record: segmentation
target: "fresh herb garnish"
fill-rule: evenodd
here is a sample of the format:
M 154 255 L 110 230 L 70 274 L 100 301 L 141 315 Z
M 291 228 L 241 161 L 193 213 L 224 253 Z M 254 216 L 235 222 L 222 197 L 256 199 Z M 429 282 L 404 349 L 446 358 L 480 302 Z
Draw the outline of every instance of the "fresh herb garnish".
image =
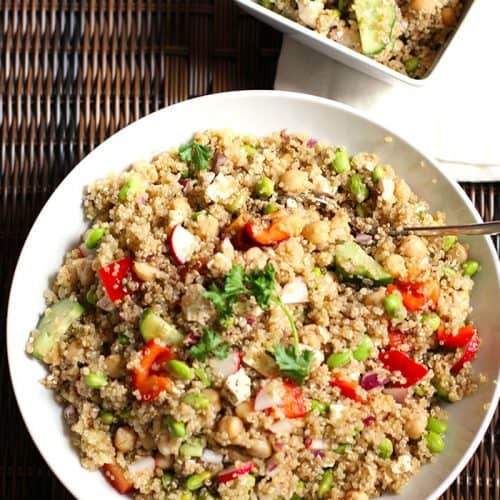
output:
M 204 293 L 205 297 L 211 300 L 218 314 L 221 323 L 228 323 L 228 321 L 234 314 L 233 306 L 237 302 L 240 295 L 248 292 L 248 291 L 244 284 L 244 280 L 245 274 L 242 266 L 238 265 L 233 267 L 226 275 L 224 279 L 224 283 L 221 289 L 215 282 L 210 286 L 209 290 Z
M 204 362 L 209 355 L 214 356 L 219 359 L 224 359 L 228 356 L 229 346 L 228 342 L 222 340 L 221 336 L 216 331 L 209 327 L 204 329 L 204 333 L 199 342 L 190 348 L 190 352 L 191 356 L 199 361 Z
M 297 354 L 293 347 L 286 347 L 280 344 L 277 344 L 274 349 L 274 356 L 281 372 L 288 378 L 294 381 L 299 385 L 302 385 L 309 374 L 311 366 L 314 360 L 314 356 L 312 351 L 307 350 L 302 353 Z
M 275 270 L 272 264 L 268 264 L 264 270 L 254 270 L 247 274 L 240 265 L 234 267 L 226 274 L 222 289 L 213 283 L 208 291 L 204 295 L 211 300 L 218 313 L 221 324 L 227 323 L 234 314 L 233 306 L 242 294 L 252 294 L 262 309 L 268 309 L 273 302 L 283 311 L 289 322 L 293 337 L 293 347 L 278 345 L 274 348 L 273 355 L 283 375 L 301 385 L 309 374 L 314 357 L 312 351 L 307 350 L 300 352 L 298 333 L 292 314 L 275 293 L 276 285 Z
M 178 152 L 181 159 L 182 160 L 194 166 L 196 170 L 204 170 L 208 169 L 210 165 L 209 161 L 212 157 L 213 153 L 211 148 L 207 146 L 202 145 L 194 141 L 191 141 L 188 143 L 180 146 Z

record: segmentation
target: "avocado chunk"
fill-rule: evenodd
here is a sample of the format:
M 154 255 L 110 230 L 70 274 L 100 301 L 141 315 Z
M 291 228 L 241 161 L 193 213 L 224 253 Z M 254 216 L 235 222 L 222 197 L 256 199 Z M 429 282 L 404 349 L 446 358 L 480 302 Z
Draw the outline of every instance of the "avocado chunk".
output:
M 393 281 L 392 276 L 357 244 L 354 241 L 342 243 L 336 246 L 334 262 L 335 270 L 345 278 L 352 280 L 368 281 L 375 285 L 387 285 Z
M 394 0 L 355 0 L 353 4 L 353 9 L 356 15 L 360 35 L 362 52 L 368 56 L 373 56 L 379 53 L 390 43 L 393 29 L 396 18 L 396 6 Z
M 176 328 L 149 309 L 145 309 L 139 322 L 139 329 L 143 337 L 146 342 L 154 338 L 157 338 L 164 341 L 168 345 L 178 345 L 182 342 L 184 337 Z
M 41 318 L 33 335 L 33 356 L 43 361 L 47 356 L 55 347 L 61 338 L 67 331 L 73 322 L 79 318 L 84 312 L 84 307 L 77 302 L 71 299 L 63 299 L 47 308 Z

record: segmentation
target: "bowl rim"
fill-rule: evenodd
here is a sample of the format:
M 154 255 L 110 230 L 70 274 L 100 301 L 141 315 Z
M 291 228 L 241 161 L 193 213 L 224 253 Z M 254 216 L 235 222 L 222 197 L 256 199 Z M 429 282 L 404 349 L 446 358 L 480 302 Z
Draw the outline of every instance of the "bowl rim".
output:
M 360 64 L 371 69 L 380 75 L 384 75 L 394 81 L 400 82 L 413 87 L 421 87 L 434 80 L 438 67 L 442 67 L 440 63 L 456 38 L 458 32 L 462 32 L 462 27 L 470 16 L 470 12 L 480 0 L 470 0 L 463 10 L 458 23 L 440 48 L 433 62 L 423 78 L 414 78 L 399 72 L 375 60 L 340 43 L 330 39 L 314 30 L 303 25 L 265 7 L 258 3 L 258 0 L 235 0 L 241 7 L 256 14 L 267 18 L 297 33 L 313 40 L 324 47 L 343 54 L 347 58 L 357 61 Z M 382 77 L 369 74 L 374 78 L 380 79 Z M 324 54 L 328 57 L 333 57 L 330 55 Z M 358 68 L 354 68 L 360 71 L 364 71 Z M 348 64 L 341 61 L 344 64 Z
M 12 337 L 9 332 L 14 330 L 13 305 L 13 296 L 18 285 L 20 272 L 31 239 L 41 222 L 54 194 L 63 190 L 70 179 L 77 176 L 80 170 L 104 149 L 110 147 L 120 136 L 140 128 L 149 120 L 153 120 L 160 114 L 168 113 L 173 109 L 195 106 L 201 100 L 219 101 L 227 105 L 227 99 L 282 99 L 286 101 L 295 101 L 325 106 L 332 110 L 339 109 L 373 125 L 388 135 L 397 139 L 418 153 L 427 164 L 439 172 L 465 204 L 477 222 L 482 222 L 481 217 L 471 201 L 457 183 L 446 175 L 435 161 L 419 148 L 391 129 L 382 125 L 364 113 L 348 105 L 324 98 L 302 93 L 276 90 L 248 90 L 218 93 L 199 97 L 181 102 L 162 108 L 135 121 L 114 133 L 78 162 L 72 170 L 66 175 L 47 200 L 35 219 L 19 254 L 10 286 L 6 320 L 7 357 L 9 368 L 9 374 L 16 402 L 26 428 L 33 442 L 47 465 L 68 491 L 78 498 L 78 491 L 59 474 L 57 464 L 39 444 L 38 436 L 33 433 L 28 424 L 28 403 L 22 395 L 21 385 L 17 380 L 17 375 L 13 370 L 12 360 L 15 355 Z M 468 462 L 479 445 L 493 417 L 500 399 L 500 372 L 497 371 L 496 383 L 489 406 L 466 451 L 447 476 L 428 498 L 436 498 L 445 492 Z M 496 280 L 500 288 L 500 265 L 491 238 L 484 236 L 496 276 Z M 136 159 L 131 158 L 130 164 Z

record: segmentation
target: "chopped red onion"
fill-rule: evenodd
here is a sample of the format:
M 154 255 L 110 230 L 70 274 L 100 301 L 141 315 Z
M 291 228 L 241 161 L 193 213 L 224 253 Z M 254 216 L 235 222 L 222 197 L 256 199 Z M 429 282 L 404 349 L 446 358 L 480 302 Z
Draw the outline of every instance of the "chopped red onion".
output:
M 323 450 L 327 448 L 327 446 L 325 442 L 323 440 L 319 439 L 312 439 L 310 443 L 310 444 L 309 448 L 313 450 Z
M 274 423 L 269 426 L 269 429 L 272 433 L 281 435 L 282 434 L 288 434 L 293 431 L 293 426 L 290 420 L 289 419 L 285 419 Z
M 274 391 L 271 386 L 265 386 L 258 391 L 255 399 L 254 406 L 255 411 L 261 411 L 277 406 L 281 404 L 281 395 Z
M 155 468 L 155 462 L 154 457 L 148 456 L 140 458 L 128 466 L 128 469 L 131 474 L 137 475 L 142 473 L 147 472 L 153 473 Z
M 324 458 L 325 456 L 324 452 L 320 450 L 312 450 L 312 453 L 314 457 Z
M 356 235 L 355 240 L 358 244 L 363 245 L 371 245 L 373 242 L 373 238 L 370 234 L 360 233 Z
M 375 417 L 370 415 L 364 419 L 363 420 L 363 424 L 367 427 L 371 426 L 375 421 Z
M 82 243 L 79 247 L 79 251 L 82 257 L 85 257 L 89 255 L 89 251 L 86 246 L 86 245 Z
M 184 187 L 186 187 L 188 185 L 189 181 L 189 179 L 179 179 L 179 184 L 180 184 Z
M 185 340 L 186 344 L 189 345 L 193 345 L 198 343 L 200 339 L 200 337 L 196 335 L 192 332 L 189 332 L 186 337 Z
M 408 389 L 403 387 L 390 387 L 392 388 L 387 388 L 383 391 L 384 393 L 392 396 L 397 403 L 403 403 L 406 398 L 408 391 Z
M 221 153 L 217 153 L 216 158 L 215 165 L 215 169 L 219 169 L 222 165 L 223 166 L 226 161 L 226 156 Z
M 289 142 L 290 138 L 290 136 L 286 133 L 287 131 L 286 129 L 282 129 L 280 132 L 281 139 L 285 142 Z
M 367 372 L 362 378 L 360 383 L 362 387 L 366 390 L 371 390 L 375 388 L 380 387 L 389 382 L 387 379 L 381 378 L 382 376 L 375 372 Z
M 63 416 L 65 420 L 69 421 L 76 417 L 76 409 L 73 405 L 69 405 L 65 407 L 63 411 Z
M 307 147 L 311 147 L 315 146 L 318 142 L 316 139 L 312 138 L 311 138 L 307 141 L 306 145 Z
M 252 326 L 254 325 L 256 320 L 254 318 L 248 317 L 246 319 L 248 325 Z

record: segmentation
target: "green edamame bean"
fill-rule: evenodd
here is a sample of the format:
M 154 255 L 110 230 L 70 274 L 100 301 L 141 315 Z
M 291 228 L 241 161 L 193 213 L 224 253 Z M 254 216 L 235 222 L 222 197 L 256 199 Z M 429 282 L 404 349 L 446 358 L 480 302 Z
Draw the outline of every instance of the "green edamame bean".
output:
M 472 260 L 467 260 L 462 266 L 463 275 L 471 277 L 480 271 L 480 264 L 478 261 Z
M 113 413 L 103 410 L 100 413 L 100 418 L 103 424 L 107 425 L 111 425 L 114 421 L 114 417 Z
M 105 228 L 101 226 L 96 226 L 91 229 L 87 236 L 85 240 L 85 245 L 87 249 L 94 249 L 98 244 L 106 232 Z
M 322 415 L 327 413 L 329 406 L 327 403 L 320 401 L 316 400 L 312 400 L 311 405 L 311 409 L 318 412 L 318 414 Z
M 456 242 L 457 240 L 457 236 L 453 235 L 449 235 L 445 237 L 444 241 L 443 248 L 445 252 L 448 252 Z
M 118 340 L 121 345 L 125 346 L 129 344 L 130 342 L 129 338 L 124 334 L 119 334 L 118 336 Z
M 448 430 L 448 424 L 446 421 L 433 417 L 429 417 L 427 423 L 426 429 L 429 431 L 439 434 L 446 434 Z
M 205 387 L 210 387 L 211 385 L 211 381 L 205 369 L 201 367 L 193 369 L 196 375 L 200 380 Z
M 441 435 L 434 432 L 428 432 L 425 437 L 427 446 L 430 452 L 434 454 L 440 453 L 444 450 L 445 446 L 445 442 Z
M 432 313 L 424 313 L 422 317 L 422 323 L 427 326 L 429 327 L 429 328 L 432 332 L 437 331 L 440 325 L 440 318 L 436 313 L 430 312 Z
M 360 174 L 356 173 L 350 177 L 348 183 L 348 187 L 358 203 L 361 203 L 369 197 L 369 191 Z
M 274 191 L 274 182 L 270 178 L 263 176 L 255 186 L 255 193 L 258 197 L 263 198 L 267 198 L 271 197 Z
M 391 441 L 387 438 L 384 438 L 379 444 L 377 447 L 378 453 L 380 457 L 385 459 L 390 458 L 393 453 L 393 445 Z
M 173 417 L 169 416 L 167 416 L 166 421 L 169 432 L 174 436 L 178 438 L 181 438 L 185 436 L 186 432 L 185 424 L 181 421 L 176 421 Z
M 143 189 L 143 182 L 141 178 L 137 175 L 131 175 L 127 180 L 119 191 L 118 196 L 120 200 L 125 201 L 139 192 Z
M 264 209 L 264 214 L 268 215 L 274 213 L 278 211 L 279 209 L 278 205 L 274 203 L 269 203 Z
M 196 409 L 196 410 L 200 410 L 207 409 L 209 405 L 209 400 L 207 396 L 197 391 L 193 391 L 185 394 L 182 398 L 182 402 L 183 402 Z
M 253 158 L 253 156 L 257 153 L 256 148 L 248 144 L 244 144 L 243 147 L 243 149 L 248 159 L 249 158 Z
M 204 472 L 192 474 L 192 475 L 188 477 L 185 483 L 185 487 L 190 491 L 194 491 L 202 487 L 205 482 L 211 477 L 211 473 L 205 470 Z
M 188 366 L 184 361 L 176 360 L 171 360 L 166 363 L 167 368 L 172 375 L 183 380 L 192 380 L 194 377 L 194 372 L 192 368 Z
M 372 177 L 373 181 L 378 182 L 384 178 L 385 176 L 385 170 L 379 165 L 377 165 L 372 172 Z
M 320 480 L 318 487 L 318 497 L 323 498 L 330 492 L 333 487 L 334 482 L 333 469 L 327 469 L 323 474 L 322 478 Z
M 344 454 L 346 450 L 349 445 L 350 444 L 344 443 L 340 443 L 334 451 L 339 454 Z
M 186 441 L 182 443 L 179 449 L 180 453 L 185 456 L 196 457 L 201 457 L 204 447 L 204 443 L 198 440 L 189 440 L 191 441 Z
M 365 335 L 363 339 L 356 349 L 353 352 L 353 357 L 358 361 L 364 361 L 369 358 L 373 348 L 373 342 L 370 337 Z
M 90 372 L 90 373 L 86 375 L 84 379 L 87 386 L 93 389 L 99 389 L 104 386 L 107 382 L 107 378 L 106 375 L 97 373 L 95 372 Z
M 235 197 L 227 206 L 228 211 L 234 214 L 240 212 L 244 207 L 247 199 L 247 195 L 244 193 L 240 193 L 235 196 Z
M 384 308 L 388 315 L 393 318 L 397 315 L 398 311 L 404 307 L 403 305 L 402 298 L 399 294 L 395 293 L 391 293 L 384 298 Z
M 332 167 L 335 172 L 339 174 L 346 172 L 350 170 L 350 163 L 349 156 L 346 150 L 342 147 L 338 147 L 335 152 L 335 156 L 332 162 Z
M 352 357 L 351 351 L 347 350 L 345 351 L 336 353 L 332 353 L 327 359 L 327 364 L 329 368 L 338 368 L 343 366 L 347 364 L 351 361 Z
M 96 293 L 95 288 L 90 288 L 87 292 L 85 297 L 88 304 L 95 305 L 97 302 L 97 297 Z
M 411 57 L 405 61 L 405 68 L 408 73 L 413 73 L 418 67 L 420 62 L 418 57 L 414 56 Z

